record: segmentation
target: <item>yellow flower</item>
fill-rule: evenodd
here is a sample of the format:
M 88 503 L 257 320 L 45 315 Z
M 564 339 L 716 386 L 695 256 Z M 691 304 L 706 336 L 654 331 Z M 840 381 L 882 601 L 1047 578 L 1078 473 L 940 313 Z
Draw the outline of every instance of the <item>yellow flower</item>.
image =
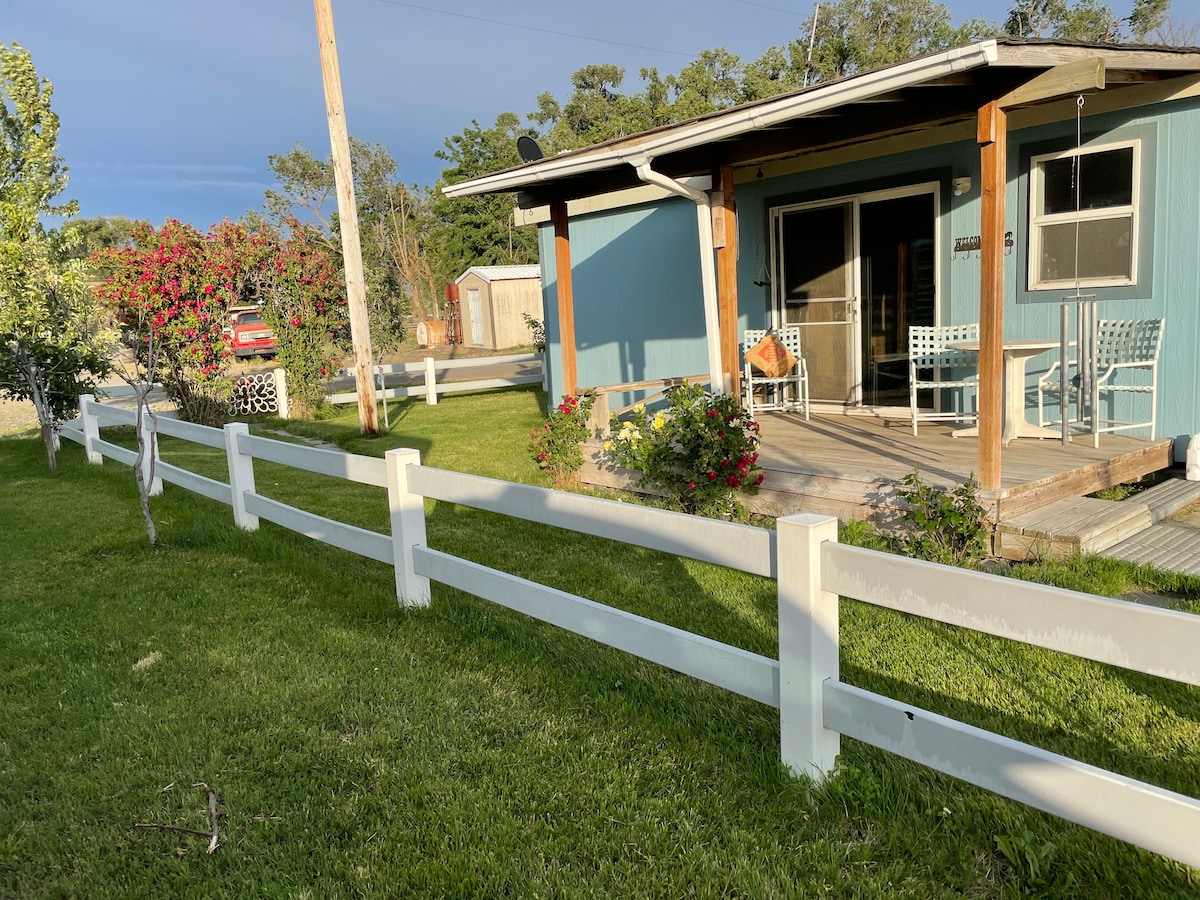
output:
M 622 425 L 622 431 L 629 431 L 633 430 L 634 426 L 633 421 L 625 421 Z
M 633 413 L 640 415 L 645 411 L 645 407 L 644 403 L 637 403 L 633 408 Z
M 665 424 L 666 418 L 664 413 L 661 410 L 655 417 L 652 424 L 653 429 L 660 430 Z
M 610 452 L 614 449 L 614 444 L 612 440 L 608 440 L 604 442 L 603 447 L 606 452 Z

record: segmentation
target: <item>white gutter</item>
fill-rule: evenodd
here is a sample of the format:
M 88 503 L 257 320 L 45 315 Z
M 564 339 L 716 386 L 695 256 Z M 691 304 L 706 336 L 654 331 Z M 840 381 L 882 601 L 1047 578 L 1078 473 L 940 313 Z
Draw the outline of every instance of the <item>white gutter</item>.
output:
M 713 249 L 712 217 L 710 195 L 654 171 L 648 158 L 630 161 L 641 181 L 658 186 L 675 194 L 693 201 L 696 205 L 703 301 L 709 369 L 710 389 L 713 393 L 728 393 L 731 388 L 729 377 L 722 369 L 717 283 Z
M 626 163 L 637 166 L 639 161 L 729 138 L 884 94 L 964 70 L 995 64 L 999 58 L 997 41 L 989 40 L 956 48 L 856 76 L 769 102 L 720 114 L 708 119 L 647 136 L 641 143 L 593 153 L 582 152 L 551 158 L 520 168 L 454 184 L 443 188 L 445 196 L 458 197 L 493 192 L 511 191 L 552 180 L 599 171 Z

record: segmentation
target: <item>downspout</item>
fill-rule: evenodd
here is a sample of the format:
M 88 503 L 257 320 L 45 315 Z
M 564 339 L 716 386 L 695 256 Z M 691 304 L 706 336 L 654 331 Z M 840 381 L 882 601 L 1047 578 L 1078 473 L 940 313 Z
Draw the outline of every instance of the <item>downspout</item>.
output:
M 696 204 L 704 314 L 706 331 L 710 384 L 712 393 L 728 393 L 731 386 L 727 375 L 722 370 L 716 269 L 713 251 L 713 238 L 710 194 L 679 182 L 663 174 L 652 170 L 650 159 L 644 156 L 630 161 L 641 181 L 658 186 L 674 194 L 691 200 Z

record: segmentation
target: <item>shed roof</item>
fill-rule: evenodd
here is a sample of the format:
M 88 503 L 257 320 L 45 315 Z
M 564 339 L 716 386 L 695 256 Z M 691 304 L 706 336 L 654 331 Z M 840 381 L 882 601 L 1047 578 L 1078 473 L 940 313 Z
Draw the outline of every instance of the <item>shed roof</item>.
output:
M 1000 38 L 969 44 L 759 101 L 546 158 L 442 188 L 451 197 L 522 190 L 521 206 L 585 197 L 639 185 L 634 166 L 653 161 L 655 170 L 673 178 L 710 174 L 717 165 L 748 166 L 881 136 L 899 134 L 975 118 L 979 108 L 1054 66 L 1087 58 L 1104 58 L 1110 85 L 1129 85 L 1200 73 L 1200 49 L 1131 45 L 1117 46 L 1055 40 Z
M 487 282 L 506 280 L 531 279 L 540 278 L 540 267 L 536 265 L 511 265 L 507 266 L 473 266 L 469 268 L 458 277 L 455 283 L 460 283 L 469 275 L 473 274 Z

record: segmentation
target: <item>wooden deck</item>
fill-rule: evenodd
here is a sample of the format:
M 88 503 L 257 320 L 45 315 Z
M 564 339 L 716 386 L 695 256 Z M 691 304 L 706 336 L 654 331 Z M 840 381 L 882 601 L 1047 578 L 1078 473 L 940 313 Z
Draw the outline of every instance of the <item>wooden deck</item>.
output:
M 972 477 L 978 467 L 976 438 L 953 438 L 951 426 L 924 424 L 914 438 L 909 420 L 849 415 L 813 415 L 808 423 L 799 415 L 767 412 L 758 416 L 763 435 L 759 461 L 766 478 L 758 496 L 744 499 L 750 510 L 777 517 L 801 510 L 835 515 L 844 520 L 874 517 L 884 525 L 896 514 L 895 491 L 901 480 L 919 466 L 924 481 L 947 488 Z M 1018 439 L 1002 450 L 1002 484 L 999 492 L 980 492 L 980 499 L 996 524 L 1065 498 L 1080 497 L 1112 485 L 1128 482 L 1173 465 L 1173 439 L 1152 440 L 1103 434 L 1099 449 L 1093 448 L 1090 436 L 1064 447 L 1059 441 Z M 599 447 L 592 448 L 580 477 L 585 483 L 628 489 L 634 481 L 627 472 L 598 464 Z

